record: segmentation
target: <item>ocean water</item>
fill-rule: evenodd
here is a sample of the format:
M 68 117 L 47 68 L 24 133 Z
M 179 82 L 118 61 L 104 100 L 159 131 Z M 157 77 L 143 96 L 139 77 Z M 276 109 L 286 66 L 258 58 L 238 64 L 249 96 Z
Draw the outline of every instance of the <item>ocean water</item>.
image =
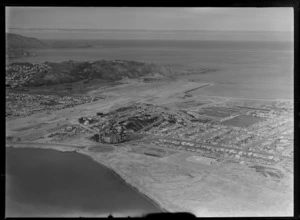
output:
M 292 98 L 293 92 L 293 69 L 294 61 L 293 42 L 289 41 L 204 41 L 191 40 L 189 41 L 183 40 L 110 40 L 71 40 L 74 42 L 91 44 L 92 48 L 69 49 L 65 48 L 59 49 L 51 49 L 35 50 L 36 56 L 13 59 L 8 60 L 7 63 L 18 62 L 26 62 L 41 63 L 47 61 L 57 62 L 71 60 L 79 61 L 108 60 L 131 60 L 151 63 L 155 63 L 166 66 L 172 69 L 176 72 L 180 72 L 186 70 L 191 70 L 195 71 L 203 69 L 211 69 L 216 71 L 205 74 L 198 74 L 197 80 L 222 84 L 238 84 L 237 89 L 243 83 L 248 88 L 254 85 L 255 91 L 258 87 L 263 89 L 261 93 L 267 98 L 273 93 L 278 93 L 273 96 L 283 98 Z M 202 90 L 210 92 L 213 87 Z M 217 96 L 220 92 L 214 93 L 212 94 Z M 195 78 L 190 79 L 195 81 Z
M 54 150 L 36 149 L 6 148 L 6 217 L 77 217 L 81 216 L 86 217 L 93 217 L 100 216 L 107 217 L 110 213 L 114 216 L 140 216 L 146 213 L 162 212 L 162 211 L 147 199 L 127 185 L 118 177 L 109 170 L 86 156 L 71 152 L 64 153 Z
M 262 41 L 266 42 L 275 41 L 291 41 L 293 38 L 293 32 L 271 31 L 229 31 L 221 30 L 223 31 L 211 30 L 150 30 L 116 29 L 67 29 L 29 29 L 9 28 L 6 30 L 9 32 L 40 39 L 55 39 L 59 40 L 63 39 L 82 40 L 88 40 L 92 39 L 97 40 L 102 40 L 106 39 L 115 40 L 156 40 L 163 41 L 178 40 L 191 41 L 195 40 L 200 41 L 205 41 L 209 40 L 218 41 Z

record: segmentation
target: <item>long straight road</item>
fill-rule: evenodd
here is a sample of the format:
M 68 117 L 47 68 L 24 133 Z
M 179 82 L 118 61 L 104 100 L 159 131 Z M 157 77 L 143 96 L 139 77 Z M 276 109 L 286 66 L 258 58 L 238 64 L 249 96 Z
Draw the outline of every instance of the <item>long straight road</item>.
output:
M 6 142 L 6 146 L 11 145 L 25 145 L 42 146 L 53 146 L 57 147 L 61 146 L 64 147 L 68 147 L 85 148 L 89 146 L 84 146 L 72 145 L 57 143 L 44 143 L 30 142 L 26 142 L 22 141 L 24 142 Z
M 232 150 L 245 152 L 249 153 L 253 153 L 268 156 L 275 156 L 284 159 L 291 159 L 292 157 L 285 156 L 273 154 L 257 151 L 248 150 L 244 148 L 243 149 L 230 147 L 219 145 L 210 144 L 202 142 L 190 141 L 188 141 L 180 139 L 167 137 L 163 136 L 155 135 L 151 135 L 151 138 L 147 139 L 137 140 L 133 142 L 141 142 L 152 140 L 163 139 L 174 141 L 185 142 L 192 143 L 196 145 L 202 145 L 209 146 L 213 148 L 219 148 L 219 149 L 223 148 Z M 132 142 L 127 142 L 127 144 L 132 143 Z M 186 147 L 188 147 L 187 145 Z

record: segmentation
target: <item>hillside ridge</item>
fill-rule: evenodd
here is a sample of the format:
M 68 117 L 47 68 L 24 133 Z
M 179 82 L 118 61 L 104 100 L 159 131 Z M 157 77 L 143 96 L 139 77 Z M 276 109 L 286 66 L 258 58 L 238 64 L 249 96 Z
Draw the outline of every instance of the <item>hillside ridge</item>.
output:
M 26 37 L 21 35 L 10 33 L 6 33 L 6 57 L 9 58 L 15 58 L 22 57 L 31 56 L 35 55 L 30 51 L 30 49 L 39 48 L 47 48 L 48 46 L 46 43 L 35 38 L 30 37 Z
M 12 63 L 6 67 L 6 84 L 14 87 L 50 85 L 75 82 L 83 80 L 100 79 L 110 81 L 117 81 L 125 79 L 123 78 L 134 79 L 141 79 L 144 77 L 148 77 L 160 79 L 170 76 L 172 72 L 169 68 L 151 63 L 145 63 L 133 61 L 119 60 L 115 60 L 109 61 L 105 60 L 78 62 L 70 60 L 58 63 L 50 62 L 46 62 L 41 64 L 21 63 Z

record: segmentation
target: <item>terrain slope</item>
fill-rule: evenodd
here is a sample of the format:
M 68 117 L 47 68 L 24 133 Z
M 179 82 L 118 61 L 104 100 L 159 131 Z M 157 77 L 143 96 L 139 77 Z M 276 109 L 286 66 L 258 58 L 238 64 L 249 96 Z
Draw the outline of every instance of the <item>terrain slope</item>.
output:
M 81 80 L 102 79 L 100 80 L 117 81 L 125 78 L 134 79 L 142 77 L 164 78 L 164 76 L 170 75 L 171 70 L 165 67 L 154 64 L 151 64 L 132 61 L 119 61 L 121 60 L 112 61 L 98 60 L 100 61 L 88 62 L 81 62 L 67 61 L 58 63 L 48 62 L 42 64 L 16 63 L 11 64 L 7 67 L 6 76 L 12 81 L 8 84 L 17 84 L 20 86 L 31 86 L 52 85 L 64 83 L 76 82 Z

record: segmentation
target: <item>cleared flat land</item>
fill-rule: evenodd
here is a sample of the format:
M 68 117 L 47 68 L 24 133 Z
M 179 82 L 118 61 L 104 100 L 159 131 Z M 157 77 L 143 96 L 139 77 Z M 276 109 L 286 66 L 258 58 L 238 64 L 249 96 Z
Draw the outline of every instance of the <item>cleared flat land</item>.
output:
M 89 147 L 88 150 L 92 152 L 109 152 L 114 150 L 114 148 L 110 146 L 104 145 L 102 146 L 97 146 Z
M 188 158 L 187 157 L 187 161 L 195 162 L 199 163 L 210 164 L 216 161 L 215 159 L 205 157 L 197 156 L 192 156 Z

